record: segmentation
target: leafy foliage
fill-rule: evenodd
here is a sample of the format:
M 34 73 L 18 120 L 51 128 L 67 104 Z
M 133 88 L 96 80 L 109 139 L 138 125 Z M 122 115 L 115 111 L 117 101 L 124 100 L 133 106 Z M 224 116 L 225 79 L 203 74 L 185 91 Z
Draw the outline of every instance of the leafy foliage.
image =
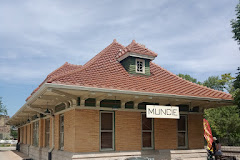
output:
M 236 106 L 227 106 L 225 107 L 213 108 L 205 110 L 205 112 L 204 116 L 209 122 L 212 129 L 212 131 L 213 135 L 219 138 L 220 138 L 222 144 L 223 143 L 225 139 L 225 145 L 240 145 L 240 120 L 238 112 L 238 107 Z M 226 91 L 232 94 L 235 99 L 237 105 L 238 104 L 239 106 L 240 98 L 240 67 L 238 70 L 238 75 L 236 78 L 232 77 L 230 73 L 222 74 L 221 77 L 217 76 L 211 76 L 206 80 L 202 83 L 201 82 L 197 82 L 197 80 L 189 75 L 185 75 L 181 74 L 177 75 L 194 83 L 196 83 L 201 84 L 210 88 L 222 91 Z
M 184 79 L 197 84 L 201 84 L 201 82 L 197 81 L 198 80 L 194 78 L 187 74 L 180 74 L 182 73 L 178 74 L 178 76 Z
M 215 133 L 217 137 L 228 139 L 227 140 L 228 145 L 240 145 L 239 143 L 240 141 L 240 119 L 238 114 L 238 110 L 237 106 L 229 106 L 225 107 L 213 108 L 205 110 L 205 117 L 209 122 L 213 131 L 214 131 L 213 134 Z
M 232 19 L 231 21 L 232 31 L 234 34 L 233 38 L 238 42 L 239 45 L 240 43 L 240 0 L 239 3 L 236 7 L 235 12 L 236 10 L 236 19 Z
M 13 129 L 12 127 L 11 129 L 11 134 L 10 134 L 14 139 L 18 139 L 18 131 Z
M 0 116 L 2 114 L 7 115 L 7 109 L 5 105 L 3 105 L 2 101 L 2 97 L 0 97 Z
M 233 85 L 233 81 L 235 78 L 231 76 L 231 73 L 225 73 L 227 74 L 222 74 L 220 79 L 219 76 L 211 76 L 206 80 L 203 82 L 203 85 L 216 90 L 224 91 L 224 89 L 230 93 L 232 93 L 234 90 Z
M 239 110 L 240 111 L 240 67 L 238 67 L 237 71 L 238 69 L 238 72 L 236 78 L 233 83 L 233 86 L 235 90 L 233 94 L 234 100 L 236 105 L 238 105 Z M 239 113 L 240 115 L 240 113 L 239 111 Z
M 206 80 L 203 82 L 203 85 L 213 89 L 223 91 L 224 87 L 224 83 L 220 80 L 219 76 L 212 76 L 210 77 Z

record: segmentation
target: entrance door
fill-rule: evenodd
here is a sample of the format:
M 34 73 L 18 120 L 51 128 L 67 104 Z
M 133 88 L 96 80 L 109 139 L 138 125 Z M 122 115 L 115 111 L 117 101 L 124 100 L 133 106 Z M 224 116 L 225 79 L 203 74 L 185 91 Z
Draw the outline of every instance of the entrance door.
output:
M 180 115 L 180 119 L 178 121 L 178 147 L 181 148 L 187 148 L 188 144 L 187 146 L 188 139 L 187 132 L 187 115 Z
M 113 121 L 114 117 L 114 113 L 112 112 L 108 112 L 102 111 L 101 113 L 100 111 L 101 116 L 100 129 L 101 139 L 100 143 L 101 147 L 101 150 L 114 150 L 114 119 Z

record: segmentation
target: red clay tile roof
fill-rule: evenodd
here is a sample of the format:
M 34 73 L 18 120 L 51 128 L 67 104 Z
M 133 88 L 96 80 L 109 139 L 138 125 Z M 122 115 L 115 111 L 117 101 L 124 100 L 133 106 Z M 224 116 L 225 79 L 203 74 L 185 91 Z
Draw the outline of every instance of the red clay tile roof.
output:
M 110 89 L 114 89 L 134 91 L 147 92 L 178 95 L 191 96 L 232 100 L 232 96 L 227 93 L 211 89 L 204 86 L 193 83 L 183 79 L 177 76 L 157 65 L 152 62 L 150 64 L 150 68 L 151 76 L 138 76 L 130 74 L 126 71 L 122 65 L 118 62 L 116 57 L 119 53 L 119 50 L 126 50 L 127 46 L 126 48 L 114 40 L 112 44 L 111 44 L 93 58 L 83 66 L 72 71 L 61 74 L 48 78 L 47 83 L 51 83 L 82 86 L 103 88 Z M 145 52 L 142 49 L 141 52 Z M 132 45 L 135 46 L 135 44 Z
M 156 53 L 152 51 L 147 48 L 145 48 L 145 46 L 138 43 L 137 44 L 135 40 L 133 40 L 131 44 L 130 44 L 126 47 L 123 48 L 125 49 L 121 49 L 121 50 L 117 55 L 116 57 L 117 59 L 130 52 L 132 53 L 136 53 L 142 55 L 152 56 L 153 57 L 157 57 L 157 54 Z
M 55 77 L 60 76 L 58 75 L 63 75 L 69 72 L 73 71 L 82 67 L 82 65 L 77 65 L 71 64 L 67 62 L 65 62 L 62 66 L 58 68 L 49 74 L 48 75 L 45 79 L 31 94 L 26 100 L 26 101 L 39 89 L 42 84 L 46 83 L 47 80 L 52 78 Z

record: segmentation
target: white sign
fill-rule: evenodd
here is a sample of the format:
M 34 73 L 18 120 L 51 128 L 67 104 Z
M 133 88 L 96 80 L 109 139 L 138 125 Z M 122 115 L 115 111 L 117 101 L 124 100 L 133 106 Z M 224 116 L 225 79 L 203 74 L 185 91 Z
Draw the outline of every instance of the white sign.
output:
M 147 105 L 146 108 L 146 114 L 147 118 L 163 118 L 178 119 L 180 118 L 179 113 L 179 107 L 175 106 L 163 106 L 151 105 Z

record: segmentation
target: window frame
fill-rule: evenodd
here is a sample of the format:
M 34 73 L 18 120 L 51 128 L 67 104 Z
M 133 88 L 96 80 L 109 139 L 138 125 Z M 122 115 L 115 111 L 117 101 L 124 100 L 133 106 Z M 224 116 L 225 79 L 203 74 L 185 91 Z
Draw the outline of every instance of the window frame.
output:
M 177 136 L 178 138 L 178 133 L 185 133 L 185 146 L 179 146 L 178 139 L 177 140 L 178 146 L 176 146 L 180 149 L 187 149 L 188 147 L 188 115 L 187 114 L 183 114 L 183 115 L 180 115 L 180 117 L 181 119 L 181 116 L 184 117 L 185 117 L 185 130 L 178 130 L 178 120 L 177 123 Z
M 146 115 L 146 113 L 141 113 L 141 146 L 143 150 L 145 150 L 150 149 L 148 150 L 154 149 L 154 119 L 152 118 L 148 118 L 151 119 L 152 123 L 152 130 L 143 130 L 142 125 L 143 119 L 143 115 L 147 116 Z M 150 131 L 151 135 L 151 147 L 143 147 L 143 135 L 144 131 L 145 133 L 149 133 Z
M 145 74 L 145 60 L 143 59 L 136 58 L 135 62 L 136 66 L 135 71 L 137 72 L 135 73 L 140 73 Z M 142 62 L 142 72 L 140 71 L 138 71 L 138 62 L 137 64 L 138 60 L 140 62 Z
M 100 151 L 114 151 L 115 149 L 115 112 L 109 111 L 100 111 L 100 124 L 99 122 L 100 126 L 99 129 L 100 131 L 100 135 L 99 133 L 100 139 L 99 137 L 100 143 L 99 143 L 100 145 Z M 112 115 L 112 130 L 102 130 L 101 127 L 101 123 L 102 113 L 111 113 Z M 112 148 L 103 148 L 102 150 L 101 143 L 102 143 L 101 138 L 102 132 L 112 132 Z

